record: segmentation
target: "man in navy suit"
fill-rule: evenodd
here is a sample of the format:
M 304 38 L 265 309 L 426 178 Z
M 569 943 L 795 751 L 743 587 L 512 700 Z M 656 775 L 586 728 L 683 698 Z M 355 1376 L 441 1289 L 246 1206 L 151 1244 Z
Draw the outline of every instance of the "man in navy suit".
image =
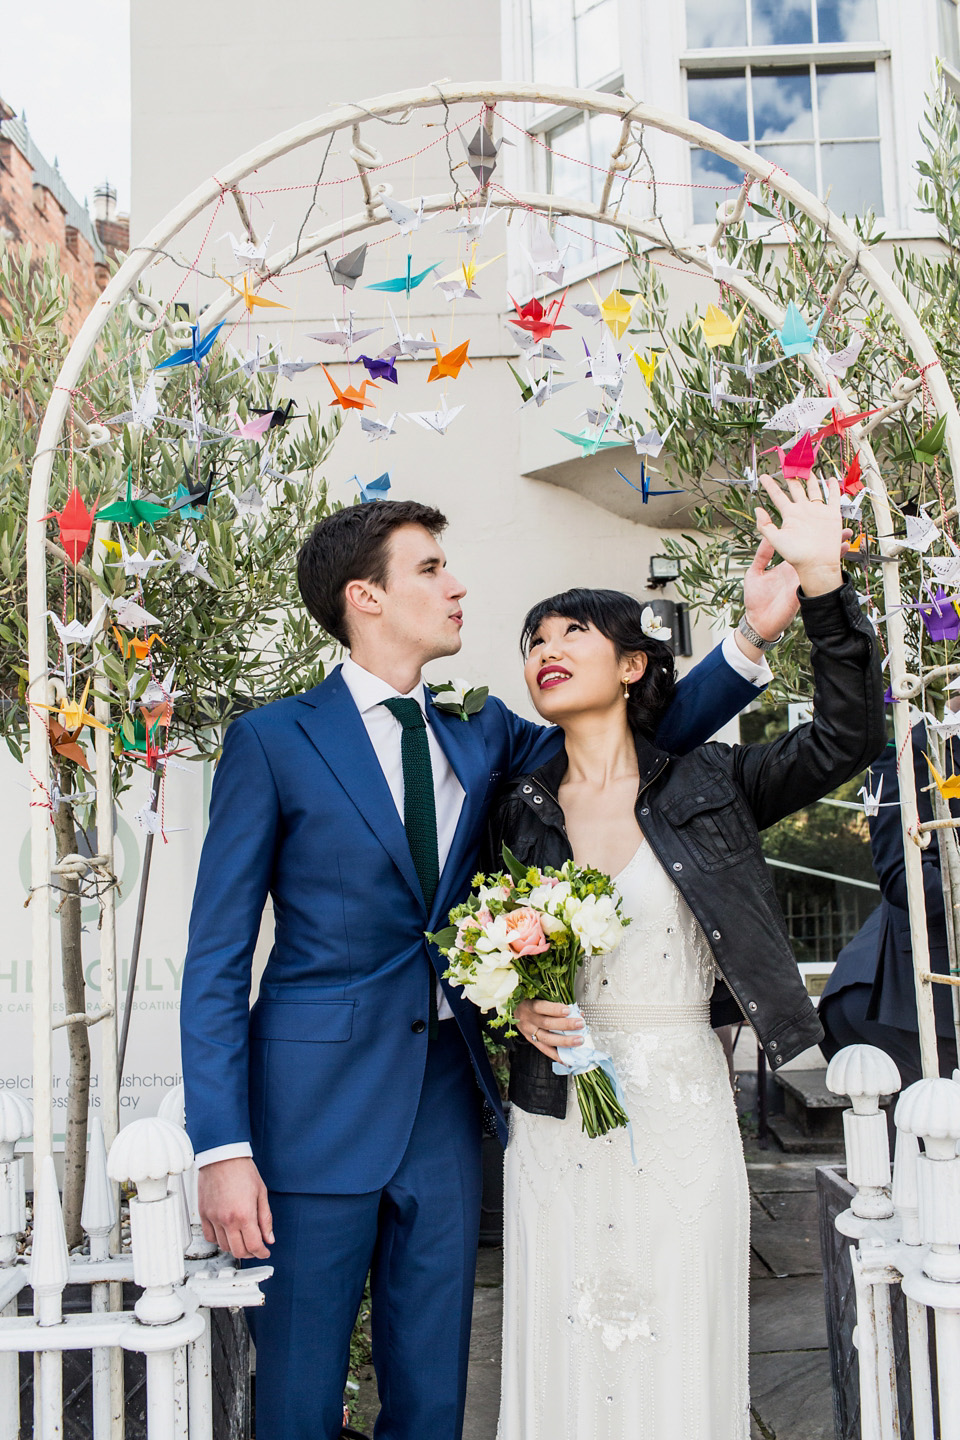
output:
M 458 1440 L 462 1426 L 479 1213 L 481 1110 L 485 1100 L 505 1141 L 504 1118 L 473 1006 L 438 977 L 440 958 L 424 940 L 468 892 L 490 803 L 502 780 L 542 764 L 561 743 L 560 733 L 522 720 L 494 696 L 468 721 L 438 710 L 420 675 L 425 663 L 459 651 L 464 587 L 449 573 L 438 538 L 447 523 L 438 511 L 412 502 L 377 502 L 337 511 L 318 525 L 299 553 L 299 584 L 306 608 L 350 654 L 317 688 L 244 715 L 229 724 L 214 784 L 193 909 L 181 1004 L 187 1127 L 198 1156 L 200 1206 L 206 1236 L 241 1259 L 272 1258 L 264 1310 L 256 1315 L 258 1440 L 339 1436 L 349 1340 L 368 1270 L 372 1273 L 374 1357 L 382 1409 L 375 1433 L 383 1440 Z M 680 752 L 700 743 L 755 696 L 768 673 L 760 648 L 730 636 L 683 681 L 657 740 Z M 762 546 L 744 589 L 755 633 L 772 641 L 796 611 L 796 576 L 786 564 L 765 570 L 773 552 Z M 273 898 L 275 940 L 252 1012 L 248 1010 L 252 957 L 267 895 Z

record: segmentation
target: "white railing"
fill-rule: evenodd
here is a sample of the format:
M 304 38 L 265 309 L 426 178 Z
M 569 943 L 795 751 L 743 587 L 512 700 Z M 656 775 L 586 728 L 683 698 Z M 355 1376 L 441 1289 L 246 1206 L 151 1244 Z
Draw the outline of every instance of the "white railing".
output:
M 900 1091 L 900 1075 L 890 1056 L 872 1046 L 854 1045 L 838 1052 L 827 1069 L 826 1084 L 836 1094 L 849 1096 L 853 1106 L 843 1114 L 847 1178 L 857 1190 L 849 1208 L 836 1218 L 837 1229 L 854 1242 L 850 1250 L 857 1304 L 856 1342 L 860 1385 L 861 1440 L 897 1440 L 901 1433 L 891 1303 L 892 1288 L 899 1285 L 905 1300 L 914 1440 L 960 1440 L 960 1078 L 923 1078 L 901 1093 L 895 1112 L 897 1135 L 892 1175 L 886 1118 L 880 1108 L 880 1097 Z M 934 1316 L 936 1382 L 931 1373 L 928 1315 Z M 934 1428 L 934 1384 L 939 1402 L 939 1428 Z
M 31 1254 L 28 1262 L 18 1259 L 17 1238 L 26 1228 L 24 1163 L 13 1148 L 33 1130 L 29 1107 L 14 1096 L 0 1093 L 0 1440 L 17 1440 L 21 1430 L 18 1353 L 34 1353 L 34 1440 L 60 1440 L 63 1434 L 63 1353 L 72 1349 L 91 1352 L 93 1440 L 122 1440 L 124 1425 L 122 1352 L 135 1350 L 146 1357 L 148 1438 L 156 1440 L 212 1440 L 211 1309 L 262 1305 L 259 1284 L 272 1273 L 270 1267 L 238 1270 L 234 1261 L 204 1240 L 197 1210 L 194 1153 L 182 1125 L 182 1093 L 167 1096 L 161 1116 L 136 1120 L 121 1131 L 107 1155 L 99 1119 L 92 1120 L 82 1216 L 89 1254 L 68 1254 L 53 1158 L 45 1156 L 35 1177 Z M 134 1184 L 137 1195 L 129 1200 L 131 1250 L 118 1253 L 110 1241 L 117 1232 L 116 1186 Z M 63 1293 L 66 1285 L 90 1287 L 90 1307 L 85 1313 L 63 1314 Z M 142 1289 L 132 1312 L 120 1309 L 121 1284 L 132 1281 Z M 34 1292 L 34 1315 L 18 1316 L 18 1295 L 29 1284 Z

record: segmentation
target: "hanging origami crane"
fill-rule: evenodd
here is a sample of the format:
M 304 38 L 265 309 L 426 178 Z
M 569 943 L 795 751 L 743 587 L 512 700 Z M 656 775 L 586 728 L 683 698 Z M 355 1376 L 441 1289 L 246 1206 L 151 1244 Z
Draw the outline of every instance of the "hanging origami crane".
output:
M 52 715 L 47 723 L 51 752 L 71 761 L 89 773 L 90 767 L 86 755 L 77 742 L 82 729 L 71 731 L 67 729 Z
M 643 504 L 647 504 L 651 496 L 660 496 L 684 493 L 683 489 L 672 489 L 655 491 L 650 488 L 651 477 L 655 472 L 647 468 L 646 463 L 642 459 L 641 464 L 641 482 L 639 487 L 629 479 L 619 468 L 615 467 L 616 472 L 625 483 L 640 494 Z
M 236 350 L 232 351 L 240 361 L 236 370 L 229 372 L 225 379 L 236 374 L 242 373 L 251 379 L 262 369 L 266 369 L 266 361 L 273 349 L 273 345 L 268 345 L 265 353 L 261 354 L 261 343 L 266 338 L 257 333 L 255 340 L 255 347 L 242 356 Z
M 384 380 L 394 384 L 398 384 L 398 378 L 396 366 L 396 359 L 392 357 L 372 357 L 362 354 L 358 357 L 372 380 Z
M 375 408 L 375 401 L 366 397 L 366 389 L 369 384 L 373 388 L 379 388 L 375 382 L 370 380 L 364 380 L 358 389 L 350 384 L 344 389 L 340 388 L 325 365 L 321 366 L 334 392 L 334 399 L 328 403 L 332 406 L 340 406 L 344 409 L 354 409 Z
M 250 289 L 248 273 L 244 273 L 242 280 L 242 288 L 235 285 L 224 277 L 220 277 L 234 293 L 241 296 L 248 313 L 252 313 L 253 309 L 258 307 L 269 308 L 290 308 L 278 302 L 273 301 Z
M 794 432 L 810 428 L 819 422 L 823 417 L 836 403 L 834 397 L 806 396 L 802 389 L 794 399 L 776 411 L 764 424 L 764 428 Z M 824 431 L 814 439 L 820 439 L 828 431 Z
M 516 314 L 516 319 L 512 322 L 514 326 L 528 333 L 536 344 L 548 338 L 557 330 L 566 330 L 572 327 L 558 322 L 559 314 L 568 292 L 565 290 L 561 296 L 553 298 L 547 308 L 535 297 L 522 306 L 510 295 Z
M 927 583 L 925 587 L 930 598 L 930 603 L 918 603 L 916 607 L 931 640 L 935 642 L 945 641 L 954 642 L 960 634 L 960 614 L 957 609 L 957 596 L 950 595 L 939 585 L 935 590 Z
M 366 288 L 380 291 L 409 294 L 422 283 L 432 273 L 439 267 L 440 261 L 415 275 L 412 274 L 412 256 L 408 253 L 406 264 L 406 275 L 368 284 Z
M 82 727 L 87 726 L 106 731 L 110 728 L 85 710 L 91 682 L 89 677 L 79 701 L 64 696 L 56 706 L 33 702 L 38 708 L 45 709 L 54 713 L 61 726 L 69 732 L 79 732 Z
M 385 472 L 366 484 L 360 481 L 357 475 L 352 475 L 347 483 L 357 483 L 360 490 L 361 501 L 366 504 L 385 498 L 391 487 L 390 472 Z
M 521 390 L 521 410 L 534 403 L 539 409 L 556 393 L 565 388 L 569 388 L 574 382 L 557 382 L 552 367 L 548 369 L 546 375 L 537 379 L 528 372 L 525 381 L 508 361 L 508 367 Z
M 124 636 L 117 626 L 112 626 L 112 632 L 124 658 L 129 658 L 132 653 L 142 663 L 149 654 L 152 647 L 155 643 L 163 647 L 164 643 L 158 633 L 154 633 L 144 639 L 135 635 L 130 637 Z
M 69 494 L 66 502 L 60 511 L 53 511 L 42 518 L 42 523 L 53 518 L 58 520 L 60 544 L 72 563 L 76 566 L 85 550 L 91 535 L 94 517 L 100 499 L 95 500 L 92 510 L 88 512 L 78 489 L 74 485 Z
M 477 241 L 482 235 L 486 227 L 497 215 L 491 216 L 492 196 L 488 196 L 485 207 L 482 213 L 477 212 L 472 219 L 469 204 L 465 213 L 459 220 L 456 226 L 449 229 L 445 233 L 459 234 L 469 241 Z
M 841 436 L 852 427 L 872 415 L 878 413 L 879 406 L 869 410 L 850 415 L 842 415 L 834 408 L 831 421 L 816 432 L 813 437 L 815 442 L 834 436 Z
M 780 459 L 783 479 L 792 479 L 809 480 L 820 446 L 814 444 L 809 431 L 805 431 L 793 447 L 787 452 L 779 444 L 761 452 L 763 454 L 777 453 Z
M 168 563 L 157 548 L 152 550 L 145 555 L 135 548 L 131 553 L 127 551 L 125 543 L 121 534 L 119 540 L 120 556 L 118 560 L 105 562 L 112 565 L 118 564 L 123 566 L 125 576 L 132 576 L 141 581 L 152 569 Z
M 217 474 L 217 464 L 212 464 L 205 479 L 194 479 L 185 468 L 185 482 L 179 485 L 169 509 L 169 514 L 179 513 L 181 517 L 195 519 L 202 518 L 214 490 L 223 478 Z
M 235 434 L 240 438 L 255 440 L 263 438 L 270 426 L 270 417 L 268 412 L 267 414 L 259 414 L 241 423 L 238 416 L 234 417 L 236 424 Z
M 566 245 L 562 250 L 558 247 L 546 223 L 539 217 L 530 217 L 530 231 L 529 244 L 525 246 L 521 240 L 521 247 L 535 275 L 547 277 L 553 283 L 559 286 L 562 282 L 565 268 L 564 261 L 570 246 Z
M 327 344 L 334 344 L 346 351 L 355 343 L 375 333 L 382 327 L 377 326 L 358 328 L 355 323 L 354 312 L 351 308 L 347 320 L 341 323 L 334 316 L 332 320 L 333 329 L 321 332 L 308 332 L 306 337 Z
M 785 356 L 780 356 L 775 359 L 763 362 L 758 361 L 759 350 L 755 348 L 751 357 L 741 364 L 727 363 L 729 369 L 743 373 L 748 382 L 752 382 L 756 377 L 768 372 L 783 363 Z
M 708 305 L 705 317 L 697 317 L 697 323 L 701 328 L 705 344 L 711 349 L 732 344 L 742 321 L 747 307 L 747 302 L 745 302 L 735 317 L 731 317 L 717 306 L 712 304 Z
M 332 282 L 345 288 L 353 289 L 363 272 L 367 248 L 366 242 L 332 262 L 328 251 L 324 251 L 324 257 Z
M 394 412 L 385 422 L 373 417 L 362 415 L 360 420 L 361 430 L 365 435 L 368 441 L 375 441 L 381 439 L 386 439 L 396 434 L 396 422 L 398 418 L 398 412 Z
M 286 425 L 291 418 L 301 418 L 292 416 L 296 401 L 290 397 L 285 406 L 277 407 L 261 407 L 247 406 L 251 411 L 259 416 L 267 419 L 267 429 L 279 428 Z
M 381 351 L 381 358 L 415 357 L 423 352 L 434 350 L 433 342 L 425 338 L 423 334 L 419 333 L 415 336 L 402 330 L 388 301 L 388 308 L 396 335 L 396 340 Z
M 881 774 L 879 784 L 875 793 L 872 792 L 872 772 L 868 769 L 867 776 L 867 784 L 861 787 L 857 794 L 863 797 L 863 808 L 866 818 L 876 817 L 879 813 L 883 784 L 883 775 Z
M 614 289 L 601 301 L 599 293 L 590 280 L 587 281 L 596 299 L 600 316 L 618 341 L 628 328 L 631 320 L 633 309 L 640 297 L 636 296 L 631 301 L 618 289 Z
M 907 434 L 907 446 L 897 454 L 896 459 L 909 459 L 918 464 L 931 463 L 943 448 L 946 434 L 946 415 L 943 415 L 932 428 L 925 432 L 916 440 Z
M 496 167 L 499 150 L 504 143 L 510 143 L 503 139 L 495 140 L 490 132 L 481 125 L 470 140 L 464 142 L 467 154 L 467 163 L 481 187 L 487 187 Z
M 744 271 L 741 267 L 724 259 L 716 246 L 706 245 L 705 250 L 707 262 L 710 266 L 713 278 L 723 281 L 737 280 L 744 278 Z
M 199 325 L 191 325 L 192 339 L 189 345 L 178 350 L 154 367 L 157 370 L 169 369 L 182 365 L 193 363 L 199 367 L 202 361 L 209 353 L 220 330 L 227 321 L 221 321 L 200 339 Z
M 585 429 L 576 434 L 557 429 L 557 433 L 579 448 L 586 455 L 593 455 L 602 449 L 622 445 L 623 441 L 619 439 L 604 439 L 605 433 L 609 425 L 613 412 L 607 412 L 607 416 L 598 432 Z
M 637 454 L 655 459 L 659 456 L 669 435 L 677 422 L 675 418 L 662 434 L 655 428 L 651 430 L 641 433 L 638 426 L 632 424 L 627 431 L 627 435 L 631 439 Z
M 219 237 L 221 241 L 225 239 L 229 240 L 237 264 L 254 269 L 261 267 L 265 263 L 266 252 L 275 226 L 272 226 L 260 244 L 255 244 L 253 240 L 249 238 L 239 242 L 233 232 L 229 230 Z
M 506 252 L 501 252 L 479 265 L 476 262 L 477 244 L 473 243 L 470 260 L 462 265 L 460 271 L 454 271 L 434 282 L 435 288 L 441 288 L 448 301 L 467 298 L 478 300 L 482 298 L 474 287 L 474 281 L 477 274 L 503 257 Z
M 397 201 L 386 195 L 381 195 L 379 199 L 390 218 L 399 228 L 402 235 L 409 235 L 420 228 L 424 222 L 424 197 L 420 196 L 414 208 Z
M 777 337 L 786 356 L 796 356 L 811 353 L 826 312 L 825 306 L 812 329 L 808 325 L 795 303 L 791 300 L 788 304 L 781 329 L 771 332 Z
M 634 352 L 634 357 L 648 389 L 651 383 L 659 361 L 659 352 L 652 351 L 649 358 L 640 352 Z
M 611 398 L 616 398 L 622 389 L 626 365 L 620 353 L 616 351 L 613 342 L 607 334 L 602 334 L 600 345 L 592 354 L 584 338 L 583 342 L 586 358 L 585 378 L 591 378 L 595 384 L 611 394 Z
M 172 559 L 177 561 L 181 574 L 195 577 L 215 586 L 216 583 L 210 573 L 203 565 L 198 554 L 177 544 L 167 537 L 163 538 Z
M 441 398 L 441 408 L 435 411 L 415 412 L 408 412 L 406 418 L 415 422 L 423 428 L 430 429 L 441 435 L 445 434 L 449 425 L 463 409 L 463 405 L 448 408 L 446 397 L 444 394 Z
M 277 360 L 269 364 L 265 364 L 261 367 L 265 373 L 274 373 L 284 379 L 288 379 L 298 374 L 314 368 L 317 362 L 308 362 L 301 356 L 296 359 L 284 359 L 282 347 L 277 352 Z
M 147 432 L 152 429 L 154 421 L 159 413 L 159 402 L 157 394 L 155 373 L 151 372 L 139 396 L 135 394 L 132 375 L 128 373 L 131 409 L 109 418 L 107 424 L 131 424 Z
M 135 629 L 149 625 L 160 625 L 161 621 L 138 603 L 125 595 L 110 602 L 111 608 L 115 611 L 117 623 L 122 626 L 129 629 Z
M 436 359 L 428 374 L 428 383 L 438 380 L 445 377 L 458 378 L 460 370 L 465 363 L 471 369 L 472 365 L 467 353 L 469 341 L 464 341 L 446 354 L 442 354 L 434 333 L 435 353 Z
M 934 782 L 941 795 L 948 800 L 960 798 L 960 775 L 954 774 L 945 779 L 936 768 L 928 755 L 924 753 L 924 757 L 932 774 Z
M 100 511 L 99 518 L 102 522 L 109 520 L 120 524 L 151 525 L 167 514 L 167 507 L 156 502 L 132 497 L 132 465 L 127 467 L 126 488 L 126 498 L 115 502 Z
M 861 477 L 861 465 L 859 451 L 854 457 L 846 471 L 841 486 L 841 495 L 854 497 L 864 489 L 864 483 Z
M 847 370 L 857 360 L 865 342 L 865 336 L 854 336 L 842 350 L 831 354 L 820 340 L 817 349 L 818 357 L 826 369 L 841 379 L 845 376 Z

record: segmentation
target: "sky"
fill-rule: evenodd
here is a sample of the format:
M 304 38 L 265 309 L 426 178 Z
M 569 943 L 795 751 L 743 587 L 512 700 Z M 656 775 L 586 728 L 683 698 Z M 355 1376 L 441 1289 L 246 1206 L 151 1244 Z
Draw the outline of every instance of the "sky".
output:
M 57 157 L 63 179 L 78 200 L 93 199 L 93 189 L 107 178 L 117 191 L 119 211 L 129 212 L 130 173 L 129 0 L 0 0 L 0 97 L 19 115 L 26 110 L 28 128 L 35 143 L 50 163 Z

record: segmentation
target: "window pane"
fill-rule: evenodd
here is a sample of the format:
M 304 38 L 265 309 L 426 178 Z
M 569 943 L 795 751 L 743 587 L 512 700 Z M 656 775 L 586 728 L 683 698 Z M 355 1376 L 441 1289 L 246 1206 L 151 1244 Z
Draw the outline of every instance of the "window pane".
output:
M 817 80 L 820 136 L 824 139 L 855 137 L 870 137 L 879 135 L 876 77 L 873 67 L 853 69 L 818 67 Z
M 768 141 L 812 138 L 813 132 L 810 73 L 808 69 L 798 70 L 760 71 L 753 69 L 752 76 L 755 136 L 758 144 Z
M 939 55 L 956 68 L 960 62 L 960 32 L 958 32 L 958 9 L 956 0 L 939 0 L 938 11 L 939 45 Z
M 576 70 L 574 32 L 569 0 L 531 0 L 531 34 L 533 65 L 533 78 L 556 85 L 576 85 Z
M 752 46 L 812 43 L 812 17 L 811 0 L 752 0 Z
M 746 0 L 686 0 L 687 44 L 688 48 L 707 48 L 741 46 L 746 44 Z
M 559 196 L 589 200 L 591 195 L 590 171 L 586 163 L 588 159 L 586 126 L 582 118 L 575 122 L 547 132 L 544 138 L 550 149 L 548 153 L 548 188 Z
M 734 74 L 689 75 L 687 84 L 688 96 L 688 112 L 691 119 L 717 130 L 730 138 L 746 143 L 749 137 L 747 114 L 746 82 L 744 73 Z
M 821 148 L 821 160 L 825 200 L 834 211 L 847 214 L 862 213 L 870 208 L 881 215 L 883 210 L 880 150 L 878 142 L 825 144 Z
M 876 0 L 817 0 L 819 43 L 827 43 L 878 38 Z
M 715 223 L 717 205 L 726 199 L 732 198 L 743 182 L 743 173 L 729 162 L 708 151 L 691 148 L 691 177 L 694 188 L 692 192 L 694 223 Z
M 590 8 L 576 21 L 577 83 L 582 86 L 589 86 L 619 71 L 620 67 L 619 28 L 616 0 L 603 0 Z
M 816 194 L 816 177 L 813 146 L 800 145 L 757 146 L 758 154 L 790 175 Z
M 595 203 L 599 204 L 606 173 L 612 152 L 618 142 L 621 131 L 621 121 L 614 115 L 592 115 L 589 119 L 589 151 L 591 163 L 594 168 L 591 172 L 591 195 Z

